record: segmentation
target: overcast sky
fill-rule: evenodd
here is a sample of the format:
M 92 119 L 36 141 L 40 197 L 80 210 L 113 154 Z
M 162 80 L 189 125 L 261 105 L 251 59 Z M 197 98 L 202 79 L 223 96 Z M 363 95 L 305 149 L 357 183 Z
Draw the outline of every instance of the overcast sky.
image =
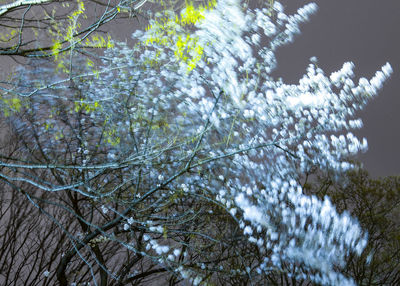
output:
M 369 147 L 368 152 L 357 157 L 373 176 L 400 175 L 400 79 L 400 0 L 326 0 L 324 1 L 316 1 L 319 7 L 318 12 L 311 18 L 309 23 L 302 26 L 302 34 L 296 38 L 294 43 L 278 50 L 278 69 L 276 74 L 282 77 L 286 82 L 293 83 L 297 82 L 304 73 L 311 56 L 316 56 L 319 61 L 319 65 L 327 73 L 340 69 L 344 61 L 352 61 L 356 66 L 355 72 L 357 77 L 362 76 L 369 78 L 386 62 L 390 62 L 394 71 L 393 75 L 378 95 L 360 115 L 364 122 L 364 127 L 356 134 L 367 138 Z M 281 0 L 287 12 L 293 12 L 299 7 L 311 1 L 295 0 Z

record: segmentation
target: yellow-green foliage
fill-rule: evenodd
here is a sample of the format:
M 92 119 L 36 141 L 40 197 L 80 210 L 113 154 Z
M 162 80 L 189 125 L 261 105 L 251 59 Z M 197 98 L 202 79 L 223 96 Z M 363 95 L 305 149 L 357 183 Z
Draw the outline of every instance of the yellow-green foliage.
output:
M 106 40 L 104 37 L 97 34 L 93 34 L 95 35 L 91 35 L 90 39 L 88 38 L 86 38 L 85 45 L 86 47 L 97 48 L 113 48 L 114 46 L 113 41 L 112 41 L 110 36 L 108 34 Z
M 74 111 L 76 112 L 83 111 L 87 113 L 89 113 L 96 110 L 96 109 L 100 108 L 100 104 L 96 101 L 93 103 L 87 103 L 82 100 L 80 101 L 75 101 L 74 104 Z
M 79 31 L 81 24 L 79 20 L 80 17 L 86 18 L 84 0 L 77 0 L 77 9 L 72 12 L 68 17 L 67 23 L 55 21 L 51 15 L 47 15 L 51 21 L 53 29 L 50 29 L 49 32 L 52 37 L 53 45 L 52 44 L 51 54 L 57 64 L 57 70 L 65 73 L 69 73 L 69 68 L 70 52 L 71 54 L 77 45 L 81 45 L 81 47 L 90 48 L 111 48 L 115 45 L 108 34 L 106 38 L 98 34 L 93 34 L 84 38 L 80 38 Z M 92 62 L 88 59 L 88 67 L 91 68 L 94 73 L 96 72 Z M 53 10 L 52 14 L 54 15 L 55 11 Z M 67 7 L 70 4 L 66 3 Z
M 202 57 L 204 48 L 198 44 L 198 38 L 193 36 L 190 29 L 195 24 L 204 19 L 204 13 L 214 7 L 216 2 L 212 0 L 205 5 L 200 5 L 196 7 L 190 2 L 186 1 L 186 6 L 179 15 L 171 14 L 171 12 L 165 13 L 153 20 L 151 22 L 147 29 L 147 33 L 148 37 L 144 43 L 145 46 L 152 44 L 172 49 L 177 60 L 186 65 L 189 72 L 195 68 L 197 63 Z
M 107 119 L 104 122 L 104 128 L 103 135 L 107 143 L 112 145 L 113 146 L 120 144 L 120 138 L 117 134 L 117 130 L 116 130 L 115 126 L 108 126 L 109 118 L 105 118 Z
M 271 16 L 273 15 L 273 9 L 275 0 L 268 0 L 268 7 L 269 7 L 268 11 L 268 15 Z
M 4 43 L 12 41 L 17 35 L 18 33 L 17 29 L 8 29 L 8 32 L 3 31 L 5 32 L 0 33 L 0 42 L 4 42 Z M 6 30 L 5 28 L 4 30 Z
M 18 97 L 9 98 L 5 98 L 0 96 L 0 101 L 4 104 L 2 110 L 4 115 L 6 116 L 10 116 L 12 113 L 21 111 L 22 105 L 21 99 L 17 98 Z
M 119 137 L 115 134 L 117 133 L 115 129 L 110 129 L 112 130 L 108 130 L 104 133 L 107 143 L 112 144 L 110 145 L 115 146 L 119 144 L 120 142 L 120 137 Z

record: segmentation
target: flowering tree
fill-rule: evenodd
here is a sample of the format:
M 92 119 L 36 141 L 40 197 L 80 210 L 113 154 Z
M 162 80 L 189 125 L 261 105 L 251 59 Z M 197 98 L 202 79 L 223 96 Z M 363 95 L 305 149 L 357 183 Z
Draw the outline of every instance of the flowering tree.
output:
M 266 282 L 271 273 L 285 272 L 294 281 L 305 281 L 327 285 L 353 285 L 353 280 L 340 272 L 349 254 L 361 255 L 367 241 L 367 235 L 347 212 L 338 213 L 328 198 L 321 200 L 303 193 L 300 176 L 314 166 L 337 173 L 353 167 L 345 158 L 367 148 L 366 139 L 360 141 L 347 130 L 361 127 L 361 120 L 353 117 L 377 92 L 392 71 L 388 63 L 370 80 L 363 78 L 355 85 L 352 62 L 345 63 L 341 69 L 328 76 L 317 66 L 317 60 L 312 58 L 306 73 L 297 85 L 289 85 L 270 76 L 276 65 L 274 54 L 277 48 L 292 41 L 302 23 L 317 9 L 315 4 L 307 4 L 294 15 L 287 16 L 278 2 L 274 1 L 252 10 L 239 0 L 219 0 L 196 7 L 189 4 L 178 15 L 169 10 L 156 15 L 145 31 L 137 31 L 133 34 L 134 44 L 112 43 L 105 53 L 102 66 L 94 72 L 81 63 L 82 59 L 71 57 L 67 74 L 54 75 L 53 69 L 42 63 L 20 73 L 18 82 L 13 82 L 4 96 L 18 103 L 18 107 L 8 111 L 12 129 L 18 138 L 19 152 L 2 158 L 0 177 L 23 195 L 64 232 L 69 241 L 61 248 L 57 266 L 45 271 L 49 279 L 57 279 L 61 285 L 92 281 L 97 285 L 120 285 L 160 281 L 174 285 L 187 280 L 195 285 L 216 283 L 227 284 Z M 55 209 L 76 220 L 76 228 L 69 228 L 54 215 Z M 36 192 L 50 193 L 50 197 L 42 199 Z M 19 183 L 28 184 L 35 192 Z

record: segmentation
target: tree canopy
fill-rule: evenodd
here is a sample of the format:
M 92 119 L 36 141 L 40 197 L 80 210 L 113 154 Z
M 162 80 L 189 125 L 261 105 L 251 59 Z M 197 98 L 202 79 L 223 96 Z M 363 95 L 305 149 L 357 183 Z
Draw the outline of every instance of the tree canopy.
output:
M 327 76 L 319 67 L 317 59 L 312 58 L 305 74 L 297 84 L 287 84 L 271 75 L 276 66 L 275 50 L 293 41 L 301 26 L 317 9 L 316 3 L 307 4 L 292 15 L 286 15 L 281 4 L 275 0 L 260 4 L 254 8 L 239 0 L 217 0 L 196 5 L 188 2 L 179 13 L 171 8 L 154 13 L 144 31 L 134 30 L 131 43 L 99 38 L 105 53 L 91 61 L 84 46 L 89 31 L 77 24 L 87 4 L 78 0 L 75 11 L 65 18 L 67 30 L 55 22 L 52 27 L 57 31 L 52 45 L 32 51 L 20 47 L 3 49 L 24 55 L 47 54 L 51 60 L 33 59 L 2 84 L 1 105 L 13 144 L 5 145 L 0 156 L 0 179 L 15 192 L 24 197 L 54 226 L 59 228 L 63 241 L 46 260 L 42 283 L 47 286 L 56 281 L 61 285 L 79 284 L 91 282 L 97 285 L 132 285 L 154 283 L 174 285 L 189 282 L 195 285 L 261 284 L 273 273 L 285 273 L 291 279 L 326 285 L 354 285 L 354 280 L 344 270 L 348 256 L 362 254 L 367 242 L 367 234 L 347 211 L 337 211 L 329 198 L 320 198 L 303 191 L 302 176 L 316 166 L 323 171 L 340 174 L 354 167 L 348 157 L 366 149 L 366 140 L 357 138 L 350 130 L 362 127 L 362 122 L 356 115 L 378 91 L 393 71 L 387 62 L 370 80 L 363 78 L 354 83 L 353 62 L 344 63 L 341 69 Z M 106 8 L 90 27 L 98 27 L 109 15 L 117 15 L 127 5 L 120 3 Z M 7 5 L 0 9 L 8 14 Z

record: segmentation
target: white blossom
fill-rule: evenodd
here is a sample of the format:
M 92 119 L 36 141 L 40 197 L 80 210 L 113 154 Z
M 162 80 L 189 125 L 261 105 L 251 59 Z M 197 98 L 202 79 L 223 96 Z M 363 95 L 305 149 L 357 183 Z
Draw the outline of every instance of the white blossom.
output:
M 102 205 L 101 208 L 101 209 L 103 213 L 103 214 L 107 214 L 108 212 L 108 208 L 106 206 Z

